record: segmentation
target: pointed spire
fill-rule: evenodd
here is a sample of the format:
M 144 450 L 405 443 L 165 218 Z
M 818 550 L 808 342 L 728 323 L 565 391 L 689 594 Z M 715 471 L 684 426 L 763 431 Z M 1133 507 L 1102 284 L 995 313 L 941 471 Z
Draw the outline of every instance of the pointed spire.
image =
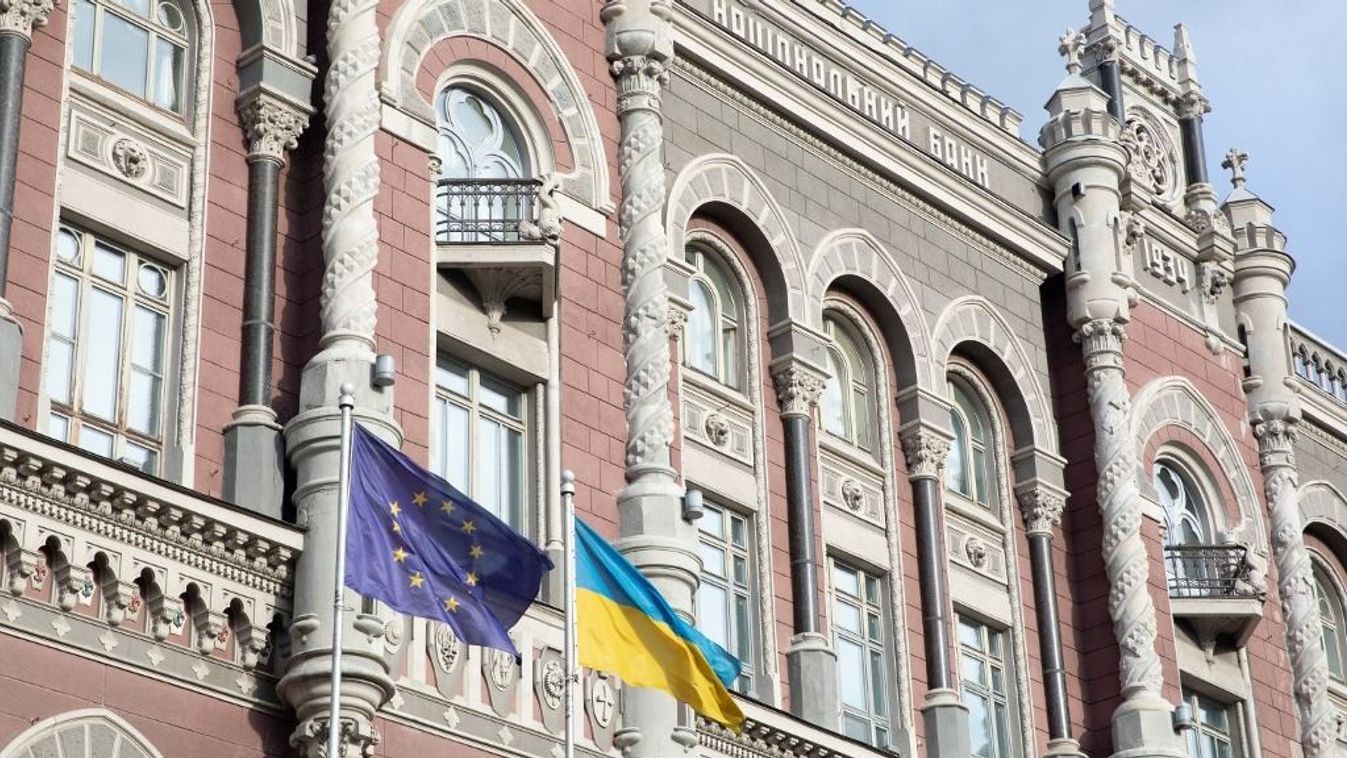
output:
M 1102 27 L 1106 28 L 1110 27 L 1115 17 L 1115 0 L 1090 0 L 1089 4 L 1090 16 L 1090 28 L 1093 29 Z
M 1231 171 L 1231 183 L 1235 190 L 1241 190 L 1246 183 L 1245 168 L 1248 162 L 1248 154 L 1236 148 L 1231 148 L 1227 153 L 1221 165 L 1222 167 Z
M 1069 75 L 1074 76 L 1079 75 L 1082 69 L 1081 62 L 1086 42 L 1085 35 L 1073 28 L 1068 28 L 1059 39 L 1058 53 L 1067 59 L 1066 68 Z

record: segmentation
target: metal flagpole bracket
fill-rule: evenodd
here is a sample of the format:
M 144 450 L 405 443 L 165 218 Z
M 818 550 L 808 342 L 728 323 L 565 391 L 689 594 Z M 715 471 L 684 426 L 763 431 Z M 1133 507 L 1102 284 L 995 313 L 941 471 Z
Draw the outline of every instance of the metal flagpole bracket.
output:
M 339 389 L 338 405 L 341 413 L 340 436 L 340 455 L 338 485 L 337 542 L 332 628 L 331 677 L 330 703 L 328 725 L 327 753 L 328 758 L 339 758 L 345 754 L 342 746 L 345 731 L 340 718 L 341 664 L 343 642 L 346 541 L 350 495 L 352 415 L 355 404 L 355 386 L 350 383 L 343 383 Z
M 576 723 L 575 692 L 579 679 L 577 659 L 576 610 L 576 559 L 575 543 L 576 535 L 574 501 L 576 490 L 574 473 L 569 470 L 562 470 L 560 488 L 565 515 L 564 572 L 565 594 L 565 697 L 564 714 L 565 720 L 564 735 L 565 743 L 564 758 L 575 758 Z

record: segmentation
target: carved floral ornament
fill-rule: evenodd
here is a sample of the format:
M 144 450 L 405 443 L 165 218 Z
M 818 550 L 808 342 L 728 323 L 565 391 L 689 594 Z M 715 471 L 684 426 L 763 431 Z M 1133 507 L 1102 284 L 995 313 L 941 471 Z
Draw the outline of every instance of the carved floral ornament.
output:
M 147 149 L 141 142 L 129 137 L 122 137 L 112 143 L 111 152 L 111 161 L 121 174 L 130 179 L 139 179 L 147 173 L 150 161 L 150 157 Z
M 782 415 L 809 415 L 820 399 L 824 388 L 824 380 L 820 375 L 796 365 L 788 365 L 773 374 Z
M 950 437 L 931 428 L 918 427 L 902 433 L 901 440 L 904 454 L 906 459 L 910 477 L 938 477 L 943 470 L 951 445 Z
M 240 114 L 249 144 L 249 158 L 270 158 L 284 162 L 285 151 L 296 148 L 298 137 L 307 126 L 308 116 L 296 107 L 268 97 L 260 97 L 240 106 Z
M 1066 501 L 1064 494 L 1051 491 L 1040 486 L 1036 486 L 1020 491 L 1018 497 L 1027 534 L 1051 533 L 1061 523 Z
M 55 5 L 54 0 L 0 0 L 0 32 L 16 33 L 31 38 L 33 29 L 46 25 L 49 16 Z
M 1175 200 L 1179 191 L 1178 158 L 1177 152 L 1163 128 L 1153 117 L 1141 110 L 1134 110 L 1127 116 L 1120 138 L 1129 153 L 1128 174 L 1132 181 L 1143 186 L 1166 202 Z

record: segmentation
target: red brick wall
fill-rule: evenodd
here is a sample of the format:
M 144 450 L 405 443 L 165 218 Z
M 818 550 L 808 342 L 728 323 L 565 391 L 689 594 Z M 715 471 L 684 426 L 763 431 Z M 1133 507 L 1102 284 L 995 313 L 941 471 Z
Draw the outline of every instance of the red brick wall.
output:
M 0 745 L 4 745 L 36 722 L 73 710 L 100 707 L 113 711 L 138 731 L 164 755 L 174 757 L 220 755 L 243 758 L 291 756 L 288 737 L 293 728 L 292 719 L 253 709 L 6 634 L 0 634 Z

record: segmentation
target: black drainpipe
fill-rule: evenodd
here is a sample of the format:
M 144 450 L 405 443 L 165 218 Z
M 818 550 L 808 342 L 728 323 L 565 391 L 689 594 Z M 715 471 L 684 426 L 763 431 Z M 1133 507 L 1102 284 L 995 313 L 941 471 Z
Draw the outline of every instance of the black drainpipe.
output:
M 810 478 L 812 450 L 812 421 L 807 413 L 784 412 L 782 416 L 785 439 L 789 545 L 791 557 L 791 573 L 794 604 L 793 626 L 795 634 L 820 633 L 821 627 L 818 603 L 818 561 L 815 549 L 811 483 Z
M 277 197 L 281 159 L 266 155 L 254 155 L 249 158 L 248 211 L 246 238 L 245 288 L 244 292 L 240 378 L 240 405 L 270 406 L 272 374 L 272 349 L 274 329 L 275 253 L 277 218 Z
M 1202 117 L 1200 113 L 1180 119 L 1180 130 L 1186 176 L 1188 186 L 1203 183 L 1208 183 L 1208 177 L 1206 165 Z
M 1040 650 L 1043 661 L 1049 737 L 1050 741 L 1071 739 L 1069 702 L 1061 636 L 1056 584 L 1052 561 L 1052 536 L 1050 531 L 1031 531 L 1028 536 L 1032 574 L 1039 628 Z
M 1125 112 L 1121 79 L 1120 63 L 1115 59 L 1102 61 L 1098 66 L 1101 87 L 1109 97 L 1108 110 L 1120 123 L 1125 121 Z

